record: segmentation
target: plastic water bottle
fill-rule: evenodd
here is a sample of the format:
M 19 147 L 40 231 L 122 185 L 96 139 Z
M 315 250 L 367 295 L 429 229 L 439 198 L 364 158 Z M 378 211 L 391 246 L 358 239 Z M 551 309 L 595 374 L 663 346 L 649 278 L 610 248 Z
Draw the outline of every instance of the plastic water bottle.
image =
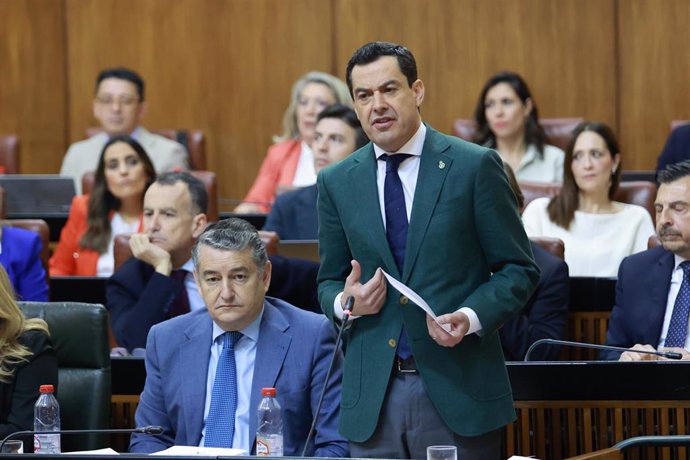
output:
M 283 456 L 283 438 L 281 408 L 276 398 L 276 392 L 275 388 L 262 388 L 262 394 L 263 398 L 258 407 L 258 419 L 256 439 L 256 456 L 268 456 L 272 457 Z
M 40 385 L 40 396 L 34 407 L 34 431 L 60 431 L 61 427 L 60 420 L 60 411 L 58 402 L 54 395 L 54 389 L 53 385 Z M 61 453 L 61 448 L 60 433 L 54 434 L 34 434 L 34 453 L 39 454 L 57 454 Z

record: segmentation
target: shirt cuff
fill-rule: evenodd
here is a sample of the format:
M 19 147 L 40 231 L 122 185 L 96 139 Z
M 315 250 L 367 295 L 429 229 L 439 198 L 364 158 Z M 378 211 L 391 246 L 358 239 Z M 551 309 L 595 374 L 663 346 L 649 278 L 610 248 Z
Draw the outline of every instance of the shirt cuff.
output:
M 468 307 L 462 307 L 457 311 L 464 313 L 468 317 L 470 324 L 469 330 L 468 330 L 467 334 L 475 333 L 480 336 L 482 335 L 482 326 L 479 320 L 477 315 L 474 310 Z
M 334 301 L 334 316 L 340 320 L 342 321 L 343 319 L 344 311 L 341 304 L 341 300 L 343 293 L 344 292 L 340 292 L 336 297 Z M 349 317 L 351 320 L 354 319 L 359 318 L 359 316 L 356 316 L 351 314 Z

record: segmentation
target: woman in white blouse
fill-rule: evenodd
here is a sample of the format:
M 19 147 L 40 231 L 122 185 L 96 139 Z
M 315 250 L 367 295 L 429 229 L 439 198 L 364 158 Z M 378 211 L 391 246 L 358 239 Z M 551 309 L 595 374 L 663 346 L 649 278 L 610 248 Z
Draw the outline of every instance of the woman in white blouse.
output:
M 477 129 L 474 142 L 497 150 L 504 162 L 510 165 L 519 181 L 548 182 L 562 182 L 564 153 L 560 148 L 546 144 L 546 137 L 543 129 L 538 120 L 538 110 L 535 102 L 525 81 L 516 73 L 505 71 L 492 76 L 483 88 L 475 110 L 475 118 Z
M 649 211 L 640 206 L 613 201 L 611 197 L 619 185 L 621 172 L 620 155 L 618 144 L 611 129 L 602 123 L 584 122 L 576 128 L 565 155 L 564 179 L 562 189 L 554 199 L 540 198 L 533 201 L 524 209 L 523 220 L 527 235 L 554 237 L 563 240 L 565 245 L 565 257 L 571 276 L 615 277 L 620 263 L 624 257 L 646 249 L 648 238 L 655 232 Z

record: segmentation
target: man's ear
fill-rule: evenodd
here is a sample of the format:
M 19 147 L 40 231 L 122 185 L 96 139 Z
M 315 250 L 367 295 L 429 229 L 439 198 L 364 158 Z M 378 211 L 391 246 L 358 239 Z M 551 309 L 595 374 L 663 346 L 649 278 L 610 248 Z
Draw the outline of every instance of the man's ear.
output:
M 194 239 L 198 238 L 208 225 L 207 215 L 203 213 L 199 213 L 193 217 L 192 226 L 192 235 Z
M 423 101 L 425 93 L 425 88 L 422 80 L 418 79 L 412 84 L 412 89 L 415 94 L 416 105 L 419 109 Z
M 264 292 L 267 292 L 270 285 L 271 278 L 272 272 L 272 265 L 270 260 L 267 260 L 267 261 L 264 267 L 263 275 L 262 280 L 264 287 Z

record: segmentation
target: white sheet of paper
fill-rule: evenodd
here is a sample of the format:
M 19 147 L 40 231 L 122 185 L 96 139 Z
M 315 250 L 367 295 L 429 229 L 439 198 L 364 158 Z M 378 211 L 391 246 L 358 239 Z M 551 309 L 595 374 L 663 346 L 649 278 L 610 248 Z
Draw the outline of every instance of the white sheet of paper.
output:
M 427 302 L 418 294 L 410 288 L 390 275 L 386 272 L 382 270 L 383 273 L 386 278 L 393 287 L 417 305 L 438 323 L 441 328 L 450 334 L 451 324 L 439 324 L 436 315 L 429 306 Z
M 177 445 L 161 451 L 149 455 L 170 456 L 207 456 L 211 457 L 224 456 L 236 456 L 243 455 L 247 452 L 243 449 L 210 447 L 190 446 L 177 446 Z
M 82 451 L 66 452 L 64 454 L 77 455 L 87 455 L 91 456 L 92 455 L 96 456 L 103 455 L 120 455 L 119 453 L 111 448 L 104 448 L 102 449 Z

